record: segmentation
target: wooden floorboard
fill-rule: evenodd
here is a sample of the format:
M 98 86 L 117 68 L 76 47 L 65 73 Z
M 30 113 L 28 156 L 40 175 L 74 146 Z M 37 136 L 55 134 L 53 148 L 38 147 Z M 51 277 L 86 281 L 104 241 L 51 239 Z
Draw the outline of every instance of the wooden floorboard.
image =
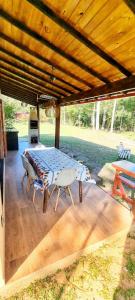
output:
M 129 211 L 110 197 L 110 196 L 98 187 L 87 183 L 83 185 L 83 203 L 79 203 L 78 188 L 78 183 L 72 184 L 72 191 L 75 203 L 75 207 L 72 206 L 68 196 L 61 198 L 56 212 L 54 212 L 55 195 L 49 200 L 47 213 L 42 214 L 42 194 L 38 194 L 34 206 L 31 199 L 32 193 L 27 193 L 25 188 L 26 184 L 23 189 L 20 182 L 24 171 L 21 162 L 20 154 L 28 145 L 24 142 L 20 142 L 20 151 L 10 151 L 6 159 L 6 282 L 10 283 L 29 274 L 63 259 L 63 258 L 102 240 L 130 226 L 132 219 Z

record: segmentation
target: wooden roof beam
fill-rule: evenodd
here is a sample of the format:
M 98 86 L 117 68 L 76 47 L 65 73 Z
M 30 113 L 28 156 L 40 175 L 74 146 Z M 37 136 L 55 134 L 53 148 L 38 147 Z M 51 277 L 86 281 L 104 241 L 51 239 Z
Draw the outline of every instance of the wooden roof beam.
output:
M 88 48 L 97 54 L 103 59 L 113 66 L 117 68 L 120 72 L 127 76 L 131 76 L 131 72 L 129 71 L 113 58 L 99 47 L 100 46 L 95 45 L 92 41 L 88 39 L 82 34 L 68 23 L 66 22 L 49 7 L 41 1 L 33 0 L 27 0 L 27 2 L 29 2 L 33 5 L 43 13 L 53 20 L 56 23 L 67 31 L 74 37 L 82 43 Z M 135 12 L 135 2 L 131 0 L 125 0 Z
M 39 93 L 39 89 L 37 92 L 37 90 L 33 90 L 33 87 L 31 90 L 31 87 L 23 86 L 21 86 L 22 83 L 20 81 L 18 82 L 14 82 L 13 79 L 11 79 L 7 74 L 4 78 L 3 75 L 2 73 L 1 80 L 1 84 L 3 84 L 3 81 L 6 85 L 7 83 L 7 94 L 8 92 L 8 88 L 10 85 L 10 89 L 17 88 L 18 90 L 18 86 L 20 90 L 20 85 L 21 87 L 21 88 L 25 90 L 29 93 L 35 94 L 37 98 L 37 94 L 39 97 L 43 92 L 41 94 L 41 90 Z M 51 105 L 50 104 L 49 100 L 41 100 L 43 99 L 39 100 L 39 104 L 43 104 L 47 106 Z
M 62 105 L 61 103 L 61 106 L 65 106 L 79 104 L 84 104 L 93 103 L 99 101 L 106 101 L 110 100 L 119 99 L 133 97 L 135 96 L 135 91 L 131 93 L 129 92 L 130 93 L 125 93 L 113 96 L 109 95 L 105 97 L 101 97 L 103 98 L 99 97 L 95 98 L 94 97 L 87 100 L 82 101 L 84 100 L 82 100 L 80 101 L 67 103 Z
M 27 88 L 27 91 L 24 87 L 20 86 L 19 85 L 19 90 L 17 85 L 16 85 L 8 79 L 4 78 L 1 77 L 1 87 L 6 86 L 7 88 L 16 90 L 19 94 L 20 92 L 20 96 L 22 93 L 29 95 L 29 96 L 31 95 L 35 97 L 36 100 L 37 94 L 32 91 L 28 90 Z
M 13 17 L 6 12 L 4 10 L 0 9 L 0 14 L 2 18 L 3 18 L 10 23 L 36 40 L 52 50 L 53 51 L 77 66 L 85 71 L 89 74 L 97 78 L 101 81 L 105 83 L 109 83 L 109 80 L 97 72 L 95 70 L 84 64 L 80 61 L 66 52 L 59 48 L 49 41 L 28 27 L 23 23 Z
M 38 104 L 35 102 L 30 102 L 29 99 L 24 98 L 26 99 L 23 98 L 19 95 L 17 95 L 13 92 L 8 92 L 4 90 L 2 92 L 3 96 L 4 95 L 15 99 L 19 101 L 24 102 L 30 105 L 35 106 Z
M 135 14 L 135 1 L 133 0 L 124 0 L 124 1 L 134 14 Z
M 20 63 L 22 63 L 28 66 L 29 67 L 33 68 L 35 70 L 40 72 L 45 75 L 50 76 L 48 77 L 52 76 L 52 74 L 48 72 L 37 66 L 35 66 L 30 62 L 26 61 L 28 60 L 23 59 L 17 55 L 13 53 L 12 53 L 6 49 L 5 49 L 1 47 L 0 48 L 0 52 L 6 54 L 7 56 L 16 60 Z M 68 93 L 72 94 L 71 90 L 58 84 L 55 82 L 52 83 L 52 82 L 47 79 L 47 80 L 45 79 L 48 83 L 59 88 L 60 89 L 61 89 Z M 60 77 L 55 76 L 55 77 L 58 81 L 63 82 L 58 78 Z M 64 83 L 65 85 L 65 82 Z
M 30 92 L 22 91 L 20 87 L 20 90 L 19 90 L 15 88 L 14 88 L 8 84 L 7 84 L 3 82 L 1 82 L 1 93 L 10 97 L 12 97 L 16 99 L 30 104 L 35 104 L 35 106 L 37 102 L 37 98 L 36 94 L 28 93 Z
M 8 59 L 2 58 L 0 56 L 0 61 L 5 63 L 9 65 L 10 66 L 15 67 L 16 69 L 21 71 L 27 74 L 32 76 L 33 78 L 41 80 L 43 83 L 47 83 L 46 82 L 50 84 L 50 82 L 43 77 L 39 75 L 38 76 L 34 73 L 30 71 L 27 69 L 27 70 L 24 68 L 20 66 L 19 66 L 12 62 L 7 60 Z M 59 95 L 61 96 L 65 96 L 65 93 L 58 91 L 54 89 L 51 90 L 51 87 L 46 87 L 50 90 L 53 91 Z
M 135 75 L 132 75 L 132 76 L 108 84 L 100 87 L 94 88 L 91 90 L 85 92 L 72 95 L 68 97 L 64 98 L 60 100 L 60 104 L 62 104 L 66 103 L 70 104 L 70 102 L 75 102 L 82 100 L 88 100 L 91 98 L 98 97 L 106 95 L 112 94 L 123 91 L 127 91 L 135 88 Z
M 16 72 L 14 70 L 14 72 L 8 69 L 7 67 L 0 65 L 0 69 L 1 69 L 0 71 L 5 71 L 9 73 L 7 74 L 10 74 L 21 79 L 25 79 L 24 80 L 29 82 L 30 85 L 31 83 L 39 87 L 40 89 L 40 86 L 43 92 L 48 94 L 54 97 L 58 98 L 58 96 L 54 93 L 49 91 L 48 93 L 48 90 L 44 85 L 40 83 L 40 84 L 34 80 L 32 80 L 25 75 L 20 75 Z
M 37 85 L 40 87 L 40 85 L 43 89 L 44 87 L 44 92 L 45 92 L 55 97 L 59 97 L 60 96 L 56 94 L 58 93 L 52 91 L 52 89 L 50 92 L 50 89 L 46 87 L 45 86 L 45 85 L 36 81 L 34 80 L 36 79 L 31 79 L 25 75 L 23 74 L 19 74 L 14 70 L 13 72 L 12 70 L 7 68 L 8 67 L 1 65 L 3 64 L 0 64 L 0 67 L 2 70 L 6 70 L 7 72 L 12 74 L 18 76 L 18 77 L 28 81 Z
M 30 83 L 30 84 L 26 82 L 26 81 L 22 79 L 17 77 L 16 75 L 12 74 L 10 74 L 10 75 L 5 72 L 2 70 L 0 70 L 1 77 L 2 79 L 4 78 L 8 79 L 13 82 L 19 87 L 20 85 L 36 93 L 37 94 L 41 94 L 45 92 L 45 91 L 41 89 L 43 88 L 40 88 L 34 84 L 34 88 L 33 85 L 33 83 Z
M 1 32 L 1 38 L 9 43 L 13 44 L 16 47 L 24 51 L 35 58 L 46 64 L 50 65 L 52 68 L 52 66 L 56 69 L 77 81 L 82 83 L 87 86 L 91 88 L 93 87 L 90 83 L 83 79 L 78 77 L 77 75 L 71 73 L 70 71 L 66 70 L 60 66 L 55 63 L 50 62 L 49 60 L 40 55 L 36 52 L 32 50 L 18 42 L 14 40 L 10 37 Z M 78 91 L 82 91 L 82 89 L 62 79 L 61 80 L 62 82 L 69 85 L 70 86 Z
M 21 87 L 23 89 L 27 91 L 32 92 L 32 93 L 37 95 L 39 92 L 26 86 L 22 85 L 22 83 L 13 81 L 10 77 L 7 77 L 2 75 L 1 77 L 1 81 L 3 81 L 7 83 L 8 84 L 10 84 L 17 88 Z

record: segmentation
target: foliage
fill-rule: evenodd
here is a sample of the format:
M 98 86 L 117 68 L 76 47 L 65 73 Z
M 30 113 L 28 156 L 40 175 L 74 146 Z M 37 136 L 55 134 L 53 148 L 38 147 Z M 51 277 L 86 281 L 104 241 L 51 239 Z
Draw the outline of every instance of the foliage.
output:
M 95 128 L 96 122 L 96 107 L 95 102 L 84 104 L 79 104 L 67 106 L 61 108 L 61 123 L 64 124 L 74 125 L 78 127 L 84 127 Z M 135 97 L 130 97 L 123 99 L 117 99 L 117 102 L 115 114 L 114 125 L 113 127 L 115 131 L 135 131 Z M 100 105 L 100 109 L 99 128 L 101 129 L 110 130 L 111 124 L 112 115 L 114 100 L 108 100 L 106 101 L 101 101 Z M 29 105 L 26 107 L 24 104 L 22 107 L 21 102 L 16 100 L 3 96 L 7 106 L 9 104 L 15 108 L 15 112 L 29 112 Z M 53 114 L 51 111 L 48 118 L 47 116 L 46 118 L 45 111 L 46 110 L 40 109 L 40 120 L 43 121 L 47 121 L 47 120 L 53 124 L 55 123 L 55 119 Z M 11 124 L 7 124 L 8 126 Z
M 134 275 L 135 273 L 135 260 L 133 260 L 130 256 L 127 261 L 127 263 L 126 267 L 130 275 Z
M 4 105 L 5 121 L 6 128 L 13 128 L 15 117 L 15 107 L 14 105 L 7 102 L 5 102 Z
M 116 107 L 114 125 L 114 129 L 118 131 L 135 131 L 135 97 L 130 97 L 128 98 L 123 99 L 119 99 L 118 98 Z M 93 127 L 93 124 L 92 120 L 93 116 L 95 119 L 96 112 L 95 103 L 87 103 L 89 104 L 74 105 L 66 107 L 66 118 L 66 122 L 73 125 L 81 127 Z M 113 100 L 109 100 L 107 101 L 102 101 L 100 107 L 100 129 L 103 129 L 110 130 L 112 114 L 113 106 Z M 95 124 L 96 120 L 94 120 L 94 126 L 95 128 Z M 62 112 L 65 109 L 65 108 L 62 108 Z M 62 114 L 62 120 L 63 118 L 63 112 Z

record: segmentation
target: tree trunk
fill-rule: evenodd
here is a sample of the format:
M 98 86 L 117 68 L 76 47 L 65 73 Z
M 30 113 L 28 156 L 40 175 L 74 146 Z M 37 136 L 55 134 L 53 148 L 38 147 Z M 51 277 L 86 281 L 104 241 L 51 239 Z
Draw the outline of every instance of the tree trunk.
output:
M 105 107 L 103 113 L 102 125 L 102 129 L 104 129 L 105 128 L 106 116 L 107 109 Z
M 95 104 L 94 102 L 93 109 L 91 119 L 91 124 L 94 131 L 95 128 Z
M 119 130 L 121 131 L 122 130 L 123 122 L 124 108 L 123 106 L 122 108 L 122 114 L 120 120 L 120 126 Z
M 110 131 L 113 132 L 114 127 L 115 113 L 116 109 L 117 99 L 115 99 L 114 102 L 113 109 L 111 122 L 111 126 Z
M 97 101 L 96 104 L 96 130 L 99 130 L 99 123 L 100 109 L 100 101 Z

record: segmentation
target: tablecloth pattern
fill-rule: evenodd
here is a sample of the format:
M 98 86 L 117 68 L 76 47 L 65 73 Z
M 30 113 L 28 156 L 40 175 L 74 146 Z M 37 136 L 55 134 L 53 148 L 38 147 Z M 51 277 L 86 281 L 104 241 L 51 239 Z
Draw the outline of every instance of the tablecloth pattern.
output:
M 87 167 L 84 165 L 78 162 L 59 150 L 55 148 L 51 147 L 52 148 L 38 149 L 33 149 L 31 150 L 27 149 L 25 150 L 25 154 L 29 161 L 32 165 L 35 171 L 39 178 L 43 180 L 44 185 L 47 187 L 53 184 L 55 184 L 56 178 L 57 180 L 58 174 L 62 171 L 60 170 L 72 168 L 76 170 L 76 180 L 80 181 L 91 182 L 95 183 L 94 182 L 91 178 L 90 173 Z

